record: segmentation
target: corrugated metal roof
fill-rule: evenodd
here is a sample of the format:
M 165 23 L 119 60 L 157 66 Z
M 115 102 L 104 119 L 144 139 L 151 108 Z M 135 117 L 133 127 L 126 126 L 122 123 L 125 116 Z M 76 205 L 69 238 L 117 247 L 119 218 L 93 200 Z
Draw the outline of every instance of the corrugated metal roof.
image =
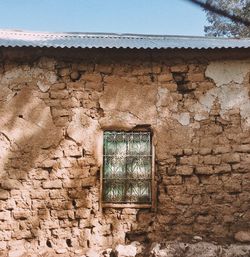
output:
M 204 49 L 227 48 L 250 48 L 250 38 L 243 39 L 198 37 L 192 36 L 178 36 L 156 35 L 125 34 L 91 33 L 57 33 L 37 32 L 33 32 L 9 30 L 0 30 L 0 47 L 43 47 L 66 48 L 116 48 L 145 49 Z

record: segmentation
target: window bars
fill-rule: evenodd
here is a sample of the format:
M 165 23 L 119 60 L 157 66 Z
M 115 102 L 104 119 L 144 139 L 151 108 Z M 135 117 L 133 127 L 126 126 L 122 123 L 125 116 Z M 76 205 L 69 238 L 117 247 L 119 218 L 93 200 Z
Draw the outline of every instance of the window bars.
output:
M 151 136 L 151 132 L 140 132 L 136 131 L 130 132 L 104 131 L 103 158 L 103 186 L 102 199 L 104 203 L 117 203 L 121 204 L 125 203 L 138 204 L 150 204 L 152 200 L 152 157 Z

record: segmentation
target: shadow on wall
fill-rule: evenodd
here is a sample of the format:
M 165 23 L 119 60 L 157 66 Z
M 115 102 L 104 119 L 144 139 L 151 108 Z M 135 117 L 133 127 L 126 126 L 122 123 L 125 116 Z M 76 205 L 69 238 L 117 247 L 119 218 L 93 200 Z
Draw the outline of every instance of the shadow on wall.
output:
M 185 87 L 193 83 L 185 83 L 186 75 L 180 76 L 179 65 L 174 73 L 176 84 L 173 80 L 170 71 L 163 71 L 167 74 L 167 84 L 156 80 L 154 85 L 148 74 L 152 69 L 140 68 L 132 74 L 132 84 L 123 67 L 112 73 L 109 67 L 97 72 L 93 64 L 71 64 L 56 62 L 47 58 L 43 58 L 30 66 L 13 63 L 5 63 L 3 72 L 0 76 L 0 145 L 1 149 L 0 158 L 1 185 L 0 194 L 0 249 L 21 250 L 25 251 L 25 244 L 29 241 L 29 249 L 46 251 L 50 248 L 59 253 L 85 248 L 109 247 L 117 243 L 124 243 L 124 239 L 145 241 L 149 240 L 156 241 L 160 238 L 191 237 L 195 234 L 222 238 L 231 237 L 239 228 L 243 229 L 249 216 L 247 185 L 249 158 L 246 148 L 249 144 L 249 131 L 238 133 L 242 121 L 239 112 L 231 114 L 228 121 L 221 119 L 220 112 L 221 108 L 215 101 L 204 120 L 194 121 L 195 111 L 191 112 L 188 108 L 198 102 L 198 97 L 205 95 L 208 90 L 212 90 L 216 87 L 212 81 L 204 81 L 204 66 L 198 74 L 199 83 L 193 88 Z M 159 119 L 148 123 L 155 122 L 157 163 L 158 187 L 158 204 L 157 215 L 147 210 L 119 209 L 105 209 L 100 213 L 98 204 L 99 200 L 99 165 L 90 146 L 99 123 L 108 124 L 116 119 L 125 123 L 129 120 L 135 123 L 144 121 L 142 103 L 138 102 L 141 109 L 135 104 L 133 112 L 124 117 L 129 106 L 125 99 L 137 101 L 143 84 L 146 89 L 150 88 L 153 96 L 148 96 L 146 103 L 153 106 L 146 114 L 149 119 L 153 117 Z M 179 111 L 188 115 L 188 122 L 180 122 Z M 177 118 L 168 112 L 177 103 L 175 112 Z M 115 87 L 121 85 L 117 93 Z M 163 90 L 157 91 L 160 84 Z M 113 98 L 114 90 L 118 97 Z M 193 121 L 197 127 L 191 127 Z M 125 68 L 132 66 L 126 63 Z M 103 73 L 109 74 L 106 78 Z
M 0 135 L 1 183 L 0 196 L 1 202 L 0 223 L 1 231 L 2 249 L 25 251 L 25 240 L 31 242 L 29 248 L 35 251 L 37 249 L 54 248 L 58 251 L 63 251 L 67 248 L 82 246 L 87 247 L 91 244 L 91 236 L 93 225 L 93 212 L 98 210 L 98 190 L 89 187 L 97 184 L 96 176 L 99 171 L 93 156 L 85 153 L 84 149 L 67 135 L 66 129 L 71 119 L 69 109 L 75 107 L 74 102 L 71 98 L 70 91 L 66 89 L 66 85 L 61 77 L 51 71 L 39 68 L 35 64 L 31 67 L 24 65 L 17 66 L 13 64 L 5 64 L 5 70 L 1 77 Z M 47 73 L 52 76 L 48 78 Z
M 86 82 L 81 80 L 82 73 L 93 70 L 92 64 L 86 65 L 79 70 L 74 70 L 74 65 L 63 63 L 55 63 L 52 59 L 42 58 L 38 61 L 29 66 L 15 63 L 5 63 L 3 72 L 0 76 L 1 89 L 0 100 L 0 145 L 1 149 L 0 158 L 1 162 L 0 171 L 0 219 L 1 241 L 0 250 L 5 250 L 23 252 L 45 252 L 53 249 L 57 253 L 64 253 L 81 249 L 109 247 L 118 243 L 123 243 L 127 232 L 132 229 L 131 224 L 136 224 L 136 210 L 115 210 L 107 209 L 100 213 L 99 208 L 99 165 L 89 146 L 89 130 L 94 130 L 98 119 L 102 113 L 98 103 L 101 88 L 85 90 L 84 87 Z

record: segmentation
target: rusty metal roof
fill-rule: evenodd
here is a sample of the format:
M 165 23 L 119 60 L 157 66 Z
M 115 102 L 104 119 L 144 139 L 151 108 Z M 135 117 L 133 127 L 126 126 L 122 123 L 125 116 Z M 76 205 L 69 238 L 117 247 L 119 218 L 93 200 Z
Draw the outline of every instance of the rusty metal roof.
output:
M 250 48 L 250 38 L 238 39 L 234 38 L 219 38 L 188 36 L 178 36 L 156 35 L 125 34 L 101 33 L 57 33 L 37 32 L 33 32 L 14 30 L 0 30 L 0 47 L 41 47 L 64 48 L 114 48 L 118 49 L 122 48 L 137 49 L 200 49 L 233 48 Z

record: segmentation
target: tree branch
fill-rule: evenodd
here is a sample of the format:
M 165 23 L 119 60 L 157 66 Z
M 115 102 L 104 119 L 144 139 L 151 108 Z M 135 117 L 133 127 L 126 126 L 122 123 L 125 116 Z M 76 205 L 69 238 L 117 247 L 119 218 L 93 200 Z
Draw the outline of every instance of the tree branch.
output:
M 218 8 L 213 5 L 212 5 L 206 1 L 207 2 L 202 2 L 198 0 L 186 0 L 201 7 L 208 11 L 210 11 L 219 15 L 223 16 L 232 20 L 233 22 L 240 23 L 248 27 L 250 27 L 250 20 L 246 19 L 236 15 L 232 14 L 231 15 L 228 11 L 224 10 Z

